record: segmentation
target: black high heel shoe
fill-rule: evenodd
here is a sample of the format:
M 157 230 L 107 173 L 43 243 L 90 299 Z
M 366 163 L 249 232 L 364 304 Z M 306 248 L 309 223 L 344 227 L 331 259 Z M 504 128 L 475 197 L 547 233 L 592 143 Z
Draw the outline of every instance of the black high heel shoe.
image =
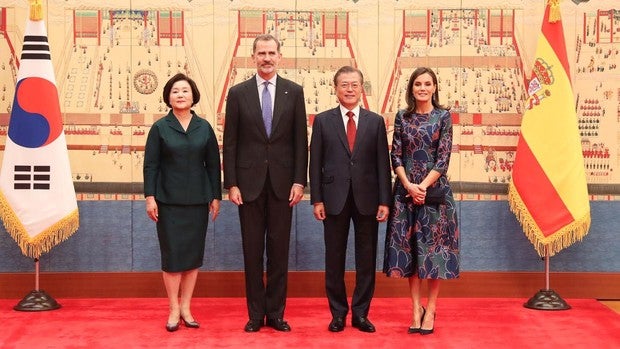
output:
M 420 333 L 422 321 L 423 321 L 426 310 L 424 307 L 422 307 L 423 311 L 420 320 L 420 327 L 416 327 L 410 326 L 408 329 L 407 333 L 410 334 Z
M 200 324 L 196 321 L 189 321 L 185 320 L 185 318 L 181 316 L 181 320 L 185 325 L 186 327 L 191 328 L 199 328 L 200 326 Z
M 168 332 L 174 332 L 178 330 L 180 322 L 175 323 L 177 324 L 173 324 L 167 323 L 165 327 Z
M 434 331 L 434 327 L 435 315 L 437 314 L 433 313 L 433 327 L 430 329 L 425 329 L 421 328 L 419 329 L 419 333 L 422 335 L 428 335 L 433 333 Z

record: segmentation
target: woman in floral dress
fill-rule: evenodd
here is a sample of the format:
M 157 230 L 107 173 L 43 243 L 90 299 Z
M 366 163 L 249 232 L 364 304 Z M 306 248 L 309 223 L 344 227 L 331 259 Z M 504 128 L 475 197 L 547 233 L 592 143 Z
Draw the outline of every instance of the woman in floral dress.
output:
M 431 69 L 422 67 L 415 70 L 410 77 L 406 93 L 407 109 L 398 112 L 395 120 L 391 156 L 392 166 L 397 177 L 394 187 L 394 203 L 391 209 L 386 234 L 384 264 L 384 271 L 389 277 L 408 278 L 412 301 L 412 323 L 407 333 L 433 334 L 437 298 L 441 279 L 453 279 L 459 277 L 459 234 L 455 203 L 446 173 L 448 169 L 452 143 L 452 121 L 450 112 L 439 104 L 436 75 Z M 428 280 L 428 297 L 426 307 L 421 304 L 421 284 L 424 279 Z M 446 196 L 442 203 L 438 203 L 429 196 L 432 189 L 440 189 Z

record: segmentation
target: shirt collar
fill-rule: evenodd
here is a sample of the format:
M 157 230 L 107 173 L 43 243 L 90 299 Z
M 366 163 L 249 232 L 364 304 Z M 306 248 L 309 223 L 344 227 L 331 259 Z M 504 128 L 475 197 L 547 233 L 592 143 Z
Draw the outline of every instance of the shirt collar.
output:
M 265 81 L 269 81 L 270 84 L 274 86 L 276 86 L 277 74 L 272 77 L 271 79 L 267 80 L 264 79 L 257 74 L 256 73 L 257 86 L 261 86 Z
M 355 108 L 351 109 L 351 110 L 354 114 L 354 119 L 358 120 L 360 113 L 360 107 L 358 103 Z M 339 105 L 340 110 L 343 118 L 347 118 L 349 117 L 345 114 L 349 111 L 349 109 L 348 109 L 341 105 Z

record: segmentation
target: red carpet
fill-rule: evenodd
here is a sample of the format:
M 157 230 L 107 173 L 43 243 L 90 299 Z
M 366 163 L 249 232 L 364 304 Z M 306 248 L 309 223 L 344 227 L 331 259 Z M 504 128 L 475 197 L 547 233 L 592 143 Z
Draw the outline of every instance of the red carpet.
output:
M 566 300 L 573 308 L 565 311 L 542 311 L 523 308 L 524 299 L 465 299 L 461 298 L 441 299 L 438 306 L 435 333 L 427 336 L 405 334 L 410 321 L 410 300 L 400 298 L 374 299 L 369 317 L 378 329 L 374 334 L 363 333 L 351 327 L 349 318 L 344 333 L 329 333 L 327 328 L 330 318 L 326 300 L 318 298 L 289 298 L 285 317 L 292 326 L 291 333 L 280 333 L 270 328 L 263 328 L 259 333 L 245 333 L 242 329 L 246 321 L 245 299 L 241 298 L 201 298 L 193 300 L 194 317 L 203 325 L 200 329 L 181 328 L 178 332 L 168 333 L 164 327 L 167 316 L 167 300 L 162 298 L 152 299 L 57 299 L 63 308 L 54 311 L 36 312 L 20 312 L 12 310 L 19 300 L 0 300 L 0 348 L 245 348 L 429 348 L 585 348 L 589 349 L 620 348 L 620 315 L 594 300 L 578 299 Z

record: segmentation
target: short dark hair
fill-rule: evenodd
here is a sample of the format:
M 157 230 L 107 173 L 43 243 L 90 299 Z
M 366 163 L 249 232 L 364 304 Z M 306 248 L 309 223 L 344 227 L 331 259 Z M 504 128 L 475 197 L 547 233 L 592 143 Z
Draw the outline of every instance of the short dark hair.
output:
M 254 53 L 256 49 L 257 43 L 259 41 L 273 41 L 276 43 L 277 47 L 277 52 L 280 52 L 280 42 L 273 35 L 269 34 L 259 34 L 255 39 L 253 43 L 252 49 L 252 53 Z
M 350 73 L 354 73 L 354 72 L 358 73 L 361 79 L 360 83 L 363 85 L 364 79 L 362 72 L 358 69 L 354 67 L 350 66 L 343 66 L 335 73 L 333 83 L 334 81 L 334 86 L 337 86 L 337 82 L 338 78 L 341 74 Z
M 172 77 L 168 80 L 163 89 L 163 100 L 170 109 L 172 107 L 170 103 L 169 97 L 172 87 L 176 82 L 181 81 L 186 81 L 189 83 L 192 93 L 192 106 L 196 105 L 200 99 L 200 93 L 194 80 L 190 78 L 186 75 L 182 73 L 178 73 Z
M 430 74 L 433 83 L 436 87 L 431 99 L 431 102 L 434 107 L 438 109 L 450 109 L 441 105 L 439 101 L 439 93 L 438 80 L 436 75 L 432 69 L 427 67 L 419 67 L 413 71 L 410 77 L 407 85 L 407 89 L 405 95 L 407 106 L 407 111 L 411 113 L 415 112 L 416 106 L 416 101 L 412 91 L 414 82 L 420 75 L 425 74 Z

